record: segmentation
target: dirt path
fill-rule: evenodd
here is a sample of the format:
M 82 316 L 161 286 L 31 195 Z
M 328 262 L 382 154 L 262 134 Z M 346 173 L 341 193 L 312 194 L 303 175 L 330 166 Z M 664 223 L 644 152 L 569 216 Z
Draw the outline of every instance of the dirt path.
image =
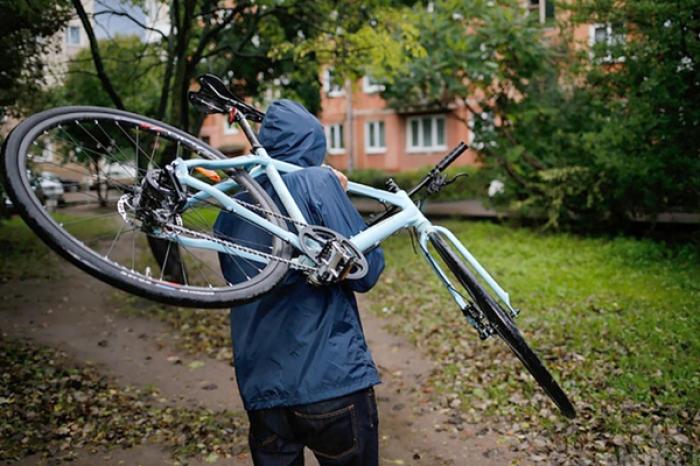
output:
M 113 311 L 113 289 L 89 277 L 71 266 L 61 264 L 61 277 L 53 281 L 35 280 L 3 284 L 0 288 L 0 330 L 7 336 L 28 338 L 64 351 L 79 364 L 91 363 L 123 385 L 154 386 L 160 390 L 167 404 L 238 411 L 242 409 L 235 382 L 233 369 L 229 364 L 202 356 L 196 357 L 178 351 L 168 342 L 173 331 L 161 322 L 141 317 L 130 317 Z M 454 414 L 432 411 L 422 384 L 433 368 L 432 364 L 406 342 L 383 329 L 384 321 L 365 312 L 363 322 L 371 350 L 381 371 L 383 383 L 376 388 L 380 414 L 381 465 L 501 465 L 511 462 L 508 449 L 499 444 L 497 435 L 482 426 L 464 425 Z M 172 464 L 168 452 L 155 445 L 144 445 L 134 449 L 103 452 L 82 452 L 75 464 L 134 464 L 149 465 Z M 246 454 L 226 464 L 252 464 Z M 27 458 L 19 464 L 37 464 L 37 458 Z M 308 464 L 318 464 L 308 454 Z M 190 464 L 202 464 L 199 458 Z

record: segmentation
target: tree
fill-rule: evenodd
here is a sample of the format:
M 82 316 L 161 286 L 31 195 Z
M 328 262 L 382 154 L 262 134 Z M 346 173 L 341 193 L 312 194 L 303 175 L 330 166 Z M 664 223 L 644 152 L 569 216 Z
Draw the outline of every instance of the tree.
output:
M 476 0 L 435 2 L 435 14 L 422 25 L 421 44 L 432 52 L 429 57 L 408 65 L 386 92 L 399 106 L 408 102 L 446 106 L 453 101 L 465 102 L 474 116 L 475 142 L 486 167 L 496 168 L 507 181 L 505 201 L 531 215 L 546 215 L 549 227 L 573 224 L 580 228 L 621 226 L 632 218 L 649 217 L 667 209 L 694 208 L 700 204 L 700 100 L 699 96 L 700 22 L 696 0 L 636 1 L 584 0 L 560 3 L 559 40 L 544 41 L 539 25 L 528 18 L 515 2 L 483 2 Z M 589 50 L 587 44 L 573 44 L 573 29 L 594 23 L 600 24 L 606 33 L 600 43 Z
M 634 218 L 654 219 L 659 212 L 678 209 L 691 210 L 700 205 L 700 74 L 697 63 L 700 58 L 700 19 L 696 1 L 624 1 L 582 0 L 569 5 L 568 21 L 561 24 L 565 36 L 581 25 L 598 24 L 603 38 L 591 49 L 585 49 L 570 62 L 560 63 L 548 73 L 553 76 L 546 88 L 531 86 L 513 111 L 519 120 L 510 141 L 504 140 L 511 151 L 538 153 L 544 162 L 543 167 L 533 171 L 522 156 L 513 155 L 514 164 L 524 173 L 532 188 L 528 191 L 516 187 L 515 192 L 523 205 L 547 212 L 550 224 L 573 223 L 580 228 L 621 227 Z
M 605 121 L 595 133 L 587 135 L 585 143 L 595 148 L 595 157 L 591 164 L 597 173 L 608 180 L 606 196 L 616 215 L 653 216 L 661 211 L 677 208 L 696 209 L 700 202 L 700 12 L 697 0 L 645 0 L 617 2 L 586 0 L 574 5 L 572 21 L 574 25 L 586 21 L 609 25 L 620 39 L 608 41 L 595 50 L 595 58 L 586 71 L 585 89 L 592 95 L 598 118 Z M 606 65 L 612 59 L 614 66 Z
M 16 106 L 22 107 L 23 99 L 35 94 L 45 82 L 45 67 L 42 59 L 57 45 L 51 39 L 55 33 L 62 29 L 70 17 L 70 4 L 68 0 L 0 0 L 0 29 L 2 33 L 0 37 L 0 116 Z M 15 113 L 22 108 L 14 108 Z
M 118 36 L 112 40 L 98 40 L 104 71 L 110 78 L 114 90 L 119 96 L 124 107 L 138 114 L 152 115 L 156 113 L 159 105 L 159 92 L 163 76 L 163 71 L 160 59 L 149 50 L 149 45 L 142 43 L 137 36 Z M 99 78 L 89 49 L 83 49 L 69 63 L 64 81 L 50 91 L 50 101 L 47 106 L 76 105 L 114 106 L 110 96 L 103 88 Z
M 477 136 L 474 147 L 478 147 L 484 156 L 493 158 L 519 183 L 524 183 L 512 163 L 496 150 L 493 138 L 494 124 L 497 120 L 501 129 L 509 126 L 508 115 L 511 107 L 522 98 L 530 81 L 546 67 L 551 58 L 550 51 L 542 41 L 540 28 L 527 16 L 518 1 L 444 0 L 431 3 L 433 12 L 416 16 L 416 29 L 420 31 L 419 44 L 430 53 L 406 63 L 392 77 L 383 95 L 396 108 L 416 107 L 445 109 L 454 104 L 466 106 L 474 117 L 474 121 L 464 120 L 465 125 L 473 126 Z M 539 163 L 533 158 L 532 163 Z

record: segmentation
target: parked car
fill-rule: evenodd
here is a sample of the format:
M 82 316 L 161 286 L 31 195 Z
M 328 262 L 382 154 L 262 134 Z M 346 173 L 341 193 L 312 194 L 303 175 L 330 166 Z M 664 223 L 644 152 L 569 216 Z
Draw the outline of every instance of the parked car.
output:
M 64 192 L 74 192 L 80 190 L 80 182 L 70 179 L 63 178 L 49 171 L 42 171 L 40 177 L 41 178 L 49 179 L 51 180 L 60 182 L 62 184 Z
M 125 186 L 133 185 L 137 179 L 137 170 L 134 164 L 127 164 L 113 163 L 104 166 L 100 178 L 102 185 L 102 190 L 106 184 L 108 189 L 113 189 Z M 97 190 L 98 178 L 94 173 L 90 175 L 83 177 L 82 185 L 88 189 L 93 190 Z
M 34 188 L 35 192 L 42 203 L 45 203 L 50 200 L 62 205 L 65 201 L 64 195 L 65 191 L 63 185 L 59 177 L 50 172 L 42 172 L 41 175 L 36 178 L 33 183 L 30 182 Z

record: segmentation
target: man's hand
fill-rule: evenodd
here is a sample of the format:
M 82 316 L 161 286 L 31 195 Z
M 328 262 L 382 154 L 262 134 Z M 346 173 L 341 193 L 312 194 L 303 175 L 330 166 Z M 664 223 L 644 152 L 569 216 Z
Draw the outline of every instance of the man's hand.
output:
M 328 167 L 334 172 L 344 190 L 347 191 L 348 189 L 348 179 L 346 175 L 332 167 Z

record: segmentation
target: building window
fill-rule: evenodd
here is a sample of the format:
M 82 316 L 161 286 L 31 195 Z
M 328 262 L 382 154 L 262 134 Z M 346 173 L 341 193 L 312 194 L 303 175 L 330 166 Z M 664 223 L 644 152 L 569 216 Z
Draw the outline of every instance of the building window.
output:
M 385 152 L 386 148 L 385 139 L 385 125 L 384 121 L 370 121 L 365 124 L 365 152 L 370 154 L 373 153 L 378 153 Z
M 325 71 L 323 83 L 324 85 L 323 87 L 328 97 L 336 97 L 344 95 L 344 91 L 342 83 L 337 83 L 337 76 L 332 68 L 329 68 Z
M 445 116 L 422 116 L 409 118 L 407 122 L 408 129 L 407 134 L 407 146 L 409 152 L 438 151 L 446 149 L 446 141 Z
M 237 123 L 230 124 L 227 118 L 224 121 L 224 134 L 227 135 L 234 135 L 239 133 L 239 130 L 236 124 Z
M 337 154 L 344 153 L 345 146 L 344 143 L 344 137 L 343 124 L 334 124 L 326 127 L 327 137 L 328 150 L 330 154 Z
M 210 136 L 201 136 L 200 138 L 206 145 L 210 144 Z
M 365 76 L 362 81 L 363 92 L 369 94 L 376 93 L 384 91 L 385 87 L 384 84 L 370 76 Z
M 553 0 L 528 0 L 528 9 L 538 20 L 541 24 L 550 25 L 552 24 L 555 18 L 555 6 Z
M 69 26 L 67 32 L 67 43 L 70 45 L 81 45 L 81 34 L 80 27 L 76 26 Z
M 591 48 L 592 58 L 605 62 L 624 61 L 624 57 L 620 53 L 616 53 L 615 49 L 624 43 L 625 39 L 625 34 L 622 25 L 618 23 L 616 24 L 609 23 L 605 24 L 594 24 L 589 27 L 589 44 Z

